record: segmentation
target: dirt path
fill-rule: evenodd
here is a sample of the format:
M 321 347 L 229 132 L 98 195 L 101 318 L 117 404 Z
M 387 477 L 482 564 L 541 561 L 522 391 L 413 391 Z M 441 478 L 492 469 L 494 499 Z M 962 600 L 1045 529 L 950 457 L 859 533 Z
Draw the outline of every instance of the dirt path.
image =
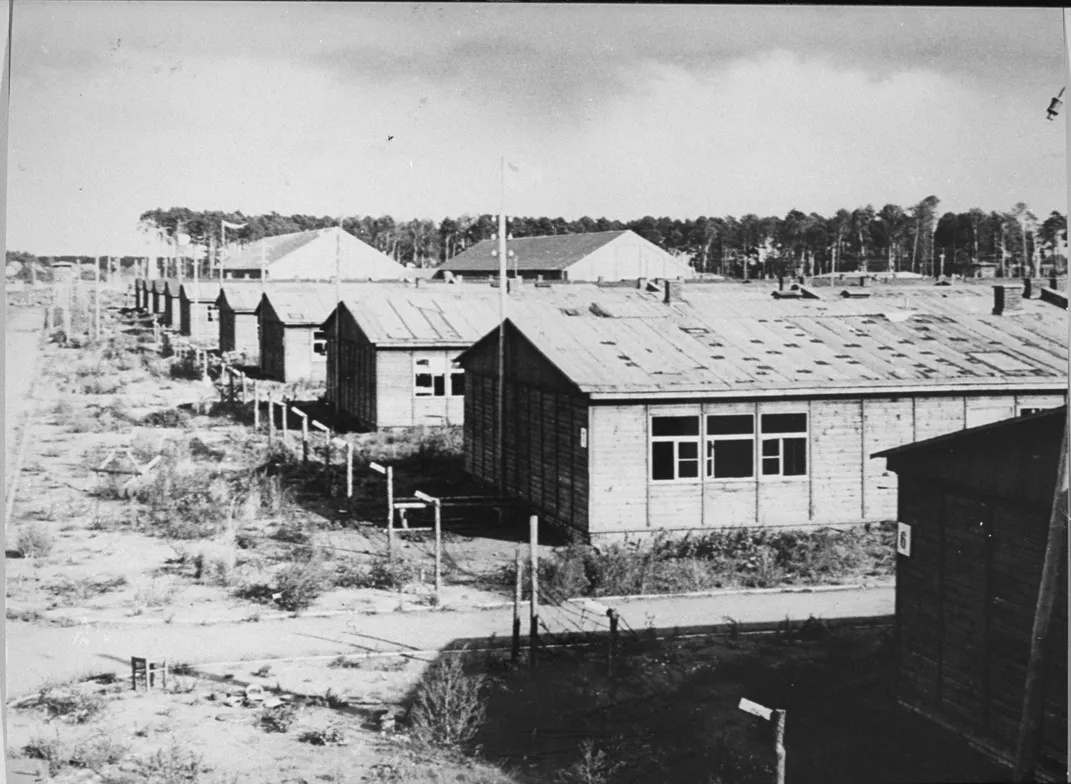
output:
M 4 374 L 5 398 L 5 500 L 15 477 L 13 471 L 18 451 L 18 440 L 25 417 L 33 409 L 30 391 L 36 371 L 44 314 L 40 309 L 8 307 L 5 334 L 6 345 Z
M 194 664 L 380 651 L 435 651 L 461 639 L 485 640 L 493 634 L 500 640 L 510 637 L 512 608 L 468 612 L 437 611 L 325 617 L 300 617 L 283 620 L 213 625 L 87 625 L 75 627 L 42 626 L 14 621 L 8 623 L 8 685 L 10 698 L 32 692 L 48 679 L 63 680 L 92 672 L 128 673 L 131 655 Z M 637 631 L 649 625 L 662 629 L 725 623 L 727 617 L 742 622 L 779 622 L 787 617 L 800 621 L 812 615 L 826 619 L 861 616 L 891 615 L 894 608 L 894 588 L 888 587 L 811 593 L 765 593 L 606 602 L 618 609 L 626 624 Z M 605 618 L 554 608 L 544 608 L 544 618 L 552 631 L 605 630 Z

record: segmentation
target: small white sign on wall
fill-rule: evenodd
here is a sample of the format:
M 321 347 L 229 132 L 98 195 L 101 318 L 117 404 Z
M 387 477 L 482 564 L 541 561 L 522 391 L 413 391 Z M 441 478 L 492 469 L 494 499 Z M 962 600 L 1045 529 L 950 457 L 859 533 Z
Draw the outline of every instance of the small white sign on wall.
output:
M 897 553 L 906 556 L 911 556 L 911 526 L 903 523 L 898 523 L 897 540 Z
M 581 448 L 587 448 L 588 442 L 588 432 L 586 427 L 580 427 L 580 444 Z

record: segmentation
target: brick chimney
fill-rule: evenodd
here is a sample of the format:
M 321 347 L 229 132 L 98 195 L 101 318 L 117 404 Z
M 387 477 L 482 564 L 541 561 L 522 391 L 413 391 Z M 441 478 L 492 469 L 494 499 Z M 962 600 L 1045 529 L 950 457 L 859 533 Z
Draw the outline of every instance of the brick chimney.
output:
M 1007 312 L 1013 312 L 1021 310 L 1022 296 L 1023 287 L 1016 285 L 994 285 L 994 302 L 993 315 L 1001 315 Z
M 639 290 L 645 290 L 647 286 L 647 279 L 642 277 L 637 279 L 637 284 L 636 288 Z
M 1033 292 L 1033 282 L 1031 278 L 1028 277 L 1023 279 L 1023 292 L 1022 299 L 1031 299 Z
M 665 280 L 665 293 L 664 300 L 666 304 L 673 302 L 680 301 L 682 284 L 680 280 Z

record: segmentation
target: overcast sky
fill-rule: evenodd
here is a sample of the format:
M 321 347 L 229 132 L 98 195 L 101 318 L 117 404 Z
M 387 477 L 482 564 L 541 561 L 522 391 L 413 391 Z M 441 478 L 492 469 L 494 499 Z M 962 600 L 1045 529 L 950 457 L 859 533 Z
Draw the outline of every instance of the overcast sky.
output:
M 506 214 L 615 218 L 820 212 L 893 202 L 906 206 L 934 193 L 946 209 L 1006 209 L 1024 200 L 1040 215 L 1066 210 L 1065 124 L 1043 119 L 1049 100 L 1066 82 L 1060 10 L 487 4 L 473 5 L 238 2 L 73 2 L 16 0 L 13 29 L 8 246 L 41 254 L 136 252 L 138 214 L 155 207 L 331 214 L 389 214 L 402 219 L 499 211 L 501 155 L 521 170 L 507 179 Z

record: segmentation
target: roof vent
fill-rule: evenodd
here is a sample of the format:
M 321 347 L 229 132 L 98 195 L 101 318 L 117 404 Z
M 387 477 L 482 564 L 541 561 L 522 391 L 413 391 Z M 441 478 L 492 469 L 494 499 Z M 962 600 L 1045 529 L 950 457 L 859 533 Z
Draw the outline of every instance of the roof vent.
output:
M 871 292 L 855 291 L 847 290 L 843 290 L 840 295 L 843 298 L 867 298 L 871 296 Z

